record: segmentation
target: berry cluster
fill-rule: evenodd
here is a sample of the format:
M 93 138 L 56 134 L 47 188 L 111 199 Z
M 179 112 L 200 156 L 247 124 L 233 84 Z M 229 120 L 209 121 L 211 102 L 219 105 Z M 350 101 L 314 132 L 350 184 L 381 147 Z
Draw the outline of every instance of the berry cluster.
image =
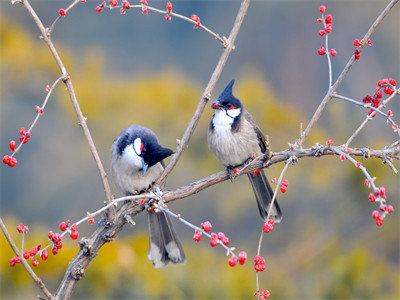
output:
M 200 26 L 201 26 L 200 18 L 196 15 L 195 14 L 191 16 L 190 19 L 196 22 L 193 28 L 194 29 L 195 29 Z
M 264 223 L 263 227 L 263 231 L 267 233 L 273 230 L 274 225 L 274 221 L 271 219 L 269 220 L 268 221 Z
M 257 272 L 261 272 L 265 270 L 265 259 L 261 257 L 258 255 L 256 255 L 254 259 L 255 264 L 254 267 Z
M 285 193 L 287 190 L 288 184 L 289 186 L 288 180 L 284 180 L 281 184 L 281 185 L 280 189 L 282 193 Z M 271 183 L 272 183 L 276 184 L 277 182 L 276 178 L 272 178 L 274 179 L 271 179 Z
M 380 102 L 383 96 L 383 93 L 388 95 L 392 95 L 395 91 L 396 82 L 394 79 L 390 78 L 391 79 L 383 79 L 378 81 L 373 96 L 368 95 L 364 97 L 362 101 L 367 104 L 371 104 L 374 108 L 378 108 L 380 106 Z M 370 110 L 368 114 L 368 116 L 373 117 L 377 114 L 374 110 Z M 388 116 L 392 116 L 392 112 L 388 110 Z
M 20 233 L 26 234 L 29 230 L 29 227 L 24 225 L 24 224 L 21 223 L 21 224 L 16 227 L 17 231 Z
M 265 290 L 260 293 L 259 291 L 255 291 L 257 292 L 253 295 L 256 296 L 259 300 L 263 300 L 269 298 L 270 294 L 271 293 L 267 290 Z
M 391 213 L 395 210 L 394 209 L 392 205 L 387 205 L 382 203 L 385 202 L 387 198 L 386 194 L 386 190 L 384 187 L 380 187 L 382 188 L 376 189 L 374 193 L 370 193 L 368 198 L 370 202 L 374 202 L 379 201 L 381 204 L 379 208 L 380 212 L 379 212 L 375 210 L 372 214 L 373 219 L 375 220 L 377 225 L 379 226 L 383 225 L 383 220 L 386 216 L 387 214 Z M 364 185 L 369 185 L 369 181 L 367 179 L 364 183 Z
M 333 31 L 332 22 L 333 19 L 331 14 L 329 14 L 325 17 L 324 12 L 325 14 L 326 8 L 324 5 L 320 6 L 319 11 L 321 14 L 321 18 L 318 18 L 317 21 L 318 23 L 323 25 L 323 29 L 319 30 L 319 36 L 323 37 L 323 36 L 327 35 Z M 322 56 L 326 54 L 328 49 L 326 49 L 322 46 L 317 50 L 318 54 Z M 337 55 L 337 51 L 336 50 L 332 48 L 330 51 L 330 55 L 332 56 L 336 56 Z
M 362 46 L 363 40 L 359 41 L 360 40 L 356 39 L 353 42 L 353 46 L 357 47 L 357 48 L 354 52 L 354 56 L 356 60 L 360 60 L 359 59 L 361 55 L 361 53 L 359 51 L 358 47 Z M 369 41 L 368 39 L 368 45 L 372 46 L 373 44 L 370 39 Z
M 26 144 L 31 136 L 29 132 L 28 133 L 24 127 L 21 127 L 19 131 L 20 135 L 20 139 L 19 139 L 22 144 Z M 12 156 L 5 155 L 2 160 L 4 164 L 6 164 L 10 166 L 11 167 L 13 167 L 17 165 L 17 159 L 11 155 Z M 13 140 L 8 144 L 12 154 L 15 150 L 16 146 L 16 142 Z

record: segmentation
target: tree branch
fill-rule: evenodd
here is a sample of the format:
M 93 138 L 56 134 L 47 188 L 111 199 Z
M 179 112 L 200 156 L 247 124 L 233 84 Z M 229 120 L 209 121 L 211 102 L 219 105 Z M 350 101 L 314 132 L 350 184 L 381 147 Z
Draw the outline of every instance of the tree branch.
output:
M 337 90 L 343 80 L 346 76 L 350 69 L 356 61 L 354 54 L 353 54 L 346 65 L 342 72 L 337 79 L 333 85 L 329 90 L 315 112 L 306 129 L 299 138 L 296 142 L 297 146 L 301 147 L 313 128 L 320 117 L 324 109 Z M 358 50 L 360 54 L 365 46 L 367 45 L 367 42 L 376 29 L 383 20 L 384 18 L 399 0 L 392 0 L 377 18 L 371 26 L 367 32 L 362 40 L 362 43 Z
M 63 81 L 66 86 L 70 99 L 74 108 L 80 124 L 82 128 L 97 166 L 98 170 L 100 174 L 106 195 L 106 203 L 110 203 L 112 201 L 112 197 L 110 187 L 107 179 L 107 175 L 105 171 L 88 127 L 86 121 L 86 119 L 83 115 L 75 94 L 71 79 L 56 49 L 50 38 L 46 33 L 46 30 L 44 26 L 34 10 L 31 6 L 28 0 L 21 0 L 24 6 L 32 17 L 37 25 L 40 31 L 45 42 L 49 48 L 52 54 L 64 77 Z M 113 215 L 115 210 L 112 206 L 110 209 L 110 214 Z
M 18 257 L 19 257 L 22 264 L 25 268 L 28 273 L 32 278 L 33 280 L 43 292 L 47 299 L 54 299 L 53 295 L 49 292 L 42 280 L 37 276 L 24 258 L 22 254 L 18 249 L 11 237 L 1 217 L 0 218 L 0 227 L 2 230 L 8 242 L 12 249 Z
M 155 187 L 160 187 L 165 181 L 177 163 L 182 154 L 188 146 L 189 141 L 197 125 L 214 88 L 216 83 L 220 76 L 228 58 L 231 52 L 234 48 L 234 43 L 251 0 L 243 0 L 231 32 L 228 39 L 226 48 L 224 50 L 212 75 L 204 91 L 192 118 L 188 125 L 184 134 L 172 157 L 160 177 L 155 184 Z

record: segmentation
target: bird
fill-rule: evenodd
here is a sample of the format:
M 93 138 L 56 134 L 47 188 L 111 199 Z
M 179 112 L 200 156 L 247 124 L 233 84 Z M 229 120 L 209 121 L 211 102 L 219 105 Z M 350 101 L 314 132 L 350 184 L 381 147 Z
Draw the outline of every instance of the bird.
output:
M 112 154 L 111 161 L 111 172 L 114 183 L 124 195 L 128 196 L 142 193 L 143 192 L 149 190 L 164 170 L 163 160 L 173 154 L 172 150 L 161 146 L 158 141 L 156 134 L 148 128 L 138 125 L 132 125 L 122 130 L 122 131 L 114 141 L 111 150 Z M 168 214 L 163 211 L 148 210 L 149 247 L 148 257 L 156 268 L 164 267 L 170 262 L 184 264 L 186 261 L 186 257 L 179 239 Z
M 250 161 L 254 155 L 258 156 L 266 154 L 269 158 L 269 146 L 265 137 L 256 123 L 252 115 L 246 110 L 241 101 L 233 95 L 232 90 L 235 80 L 231 80 L 219 96 L 217 100 L 211 103 L 211 108 L 215 110 L 208 129 L 207 137 L 209 150 L 214 154 L 219 162 L 226 167 L 230 178 L 233 178 L 231 173 L 233 169 Z M 260 215 L 263 220 L 267 221 L 269 207 L 274 193 L 263 170 L 247 173 L 252 186 L 256 199 Z M 275 222 L 280 222 L 282 218 L 282 213 L 280 208 L 275 198 L 270 217 Z

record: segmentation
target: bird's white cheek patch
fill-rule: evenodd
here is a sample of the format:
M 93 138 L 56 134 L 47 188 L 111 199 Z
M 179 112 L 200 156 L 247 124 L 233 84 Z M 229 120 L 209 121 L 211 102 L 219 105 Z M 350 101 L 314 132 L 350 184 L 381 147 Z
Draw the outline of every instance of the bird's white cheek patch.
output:
M 140 138 L 136 138 L 134 141 L 134 147 L 135 151 L 139 156 L 141 153 L 141 145 L 142 143 Z
M 137 155 L 133 147 L 135 147 L 131 144 L 125 148 L 125 149 L 122 156 L 128 163 L 133 165 L 139 168 L 140 167 L 142 167 L 142 158 Z M 139 149 L 140 151 L 140 147 L 139 145 Z
M 240 113 L 241 109 L 240 111 L 240 108 L 235 108 L 237 109 L 233 109 L 227 110 L 227 114 L 232 118 L 236 118 Z

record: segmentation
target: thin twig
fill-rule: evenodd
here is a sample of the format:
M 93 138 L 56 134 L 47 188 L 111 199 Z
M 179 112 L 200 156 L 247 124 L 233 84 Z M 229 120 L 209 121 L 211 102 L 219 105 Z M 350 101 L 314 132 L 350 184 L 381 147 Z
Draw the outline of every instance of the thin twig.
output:
M 308 136 L 318 120 L 322 114 L 324 109 L 330 100 L 336 92 L 341 83 L 344 79 L 355 62 L 356 60 L 354 54 L 353 54 L 343 70 L 333 85 L 327 93 L 317 109 L 314 114 L 307 127 L 296 142 L 296 146 L 302 147 L 305 140 Z M 373 33 L 383 20 L 384 18 L 399 0 L 392 0 L 377 18 L 362 39 L 362 43 L 358 50 L 360 54 L 370 38 Z
M 52 85 L 48 92 L 46 97 L 41 107 L 40 107 L 43 111 L 54 89 L 58 83 L 62 80 L 64 76 L 60 76 Z M 30 126 L 27 132 L 29 132 L 31 135 L 32 130 L 37 122 L 38 120 L 42 115 L 40 112 L 37 112 L 37 114 L 34 120 Z M 22 140 L 18 146 L 13 152 L 11 156 L 12 157 L 18 152 L 24 143 L 24 140 Z
M 0 226 L 8 242 L 12 249 L 18 257 L 19 257 L 22 264 L 25 268 L 34 281 L 42 291 L 48 300 L 49 299 L 54 299 L 53 295 L 49 292 L 42 280 L 37 276 L 24 258 L 22 254 L 18 249 L 11 237 L 1 217 L 0 218 Z
M 326 54 L 328 63 L 329 79 L 329 86 L 328 90 L 330 90 L 332 86 L 332 66 L 330 56 L 329 48 L 328 43 L 328 38 L 329 34 L 327 31 L 325 34 L 325 42 Z M 325 30 L 327 24 L 326 23 L 324 14 L 322 12 L 322 19 L 321 17 L 323 24 Z
M 364 127 L 369 120 L 372 119 L 372 114 L 371 116 L 367 116 L 366 118 L 360 125 L 356 130 L 349 138 L 346 142 L 345 145 L 347 147 L 359 133 Z M 397 95 L 400 93 L 400 88 L 396 90 L 395 91 L 395 92 L 386 99 L 379 105 L 377 109 L 379 110 L 383 107 L 389 102 Z M 399 129 L 395 127 L 395 131 L 397 129 L 398 134 L 400 135 Z
M 74 108 L 80 124 L 82 128 L 97 166 L 104 188 L 106 196 L 106 203 L 110 203 L 112 201 L 112 197 L 110 187 L 107 179 L 107 175 L 105 171 L 93 140 L 89 129 L 86 122 L 86 119 L 83 115 L 75 94 L 71 79 L 51 39 L 46 35 L 46 30 L 43 24 L 30 4 L 28 0 L 22 0 L 24 6 L 32 17 L 37 25 L 42 35 L 45 42 L 49 48 L 52 54 L 64 77 L 63 81 L 66 86 L 70 99 Z M 115 214 L 115 210 L 112 206 L 110 209 L 110 214 L 111 216 Z
M 187 226 L 202 233 L 204 235 L 211 239 L 212 239 L 211 235 L 205 231 L 200 227 L 194 225 L 184 219 L 179 215 L 176 214 L 172 212 L 166 207 L 163 206 L 163 204 L 159 205 L 158 204 L 157 209 L 158 209 L 169 214 L 170 215 Z M 232 250 L 232 249 L 223 244 L 220 240 L 217 240 L 217 243 L 227 251 L 227 255 L 229 253 L 230 255 L 235 257 L 238 262 L 238 258 L 236 255 Z
M 52 24 L 51 27 L 46 29 L 47 38 L 48 37 L 50 37 L 55 27 L 55 26 L 58 22 L 63 16 L 59 15 L 58 16 Z M 78 3 L 82 0 L 76 0 L 71 4 L 69 5 L 67 9 L 65 9 L 66 14 L 70 9 L 71 9 Z
M 333 97 L 347 101 L 362 107 L 370 109 L 374 111 L 380 115 L 386 118 L 388 122 L 392 124 L 392 128 L 395 128 L 395 133 L 396 131 L 400 137 L 400 131 L 396 128 L 398 128 L 398 126 L 389 115 L 383 112 L 378 108 L 380 107 L 376 108 L 374 107 L 347 97 L 335 94 Z M 372 114 L 365 119 L 368 120 L 372 119 Z M 364 123 L 364 122 L 362 124 L 366 125 Z M 365 121 L 365 122 L 366 123 L 368 121 Z M 360 131 L 362 129 L 361 127 Z M 345 144 L 348 145 L 348 143 Z
M 227 42 L 227 46 L 224 50 L 212 75 L 203 93 L 192 118 L 190 121 L 180 142 L 168 164 L 155 184 L 155 187 L 160 186 L 163 184 L 177 163 L 182 154 L 187 147 L 190 139 L 197 125 L 214 88 L 216 83 L 220 76 L 230 54 L 234 47 L 234 43 L 250 3 L 250 0 L 243 0 Z

